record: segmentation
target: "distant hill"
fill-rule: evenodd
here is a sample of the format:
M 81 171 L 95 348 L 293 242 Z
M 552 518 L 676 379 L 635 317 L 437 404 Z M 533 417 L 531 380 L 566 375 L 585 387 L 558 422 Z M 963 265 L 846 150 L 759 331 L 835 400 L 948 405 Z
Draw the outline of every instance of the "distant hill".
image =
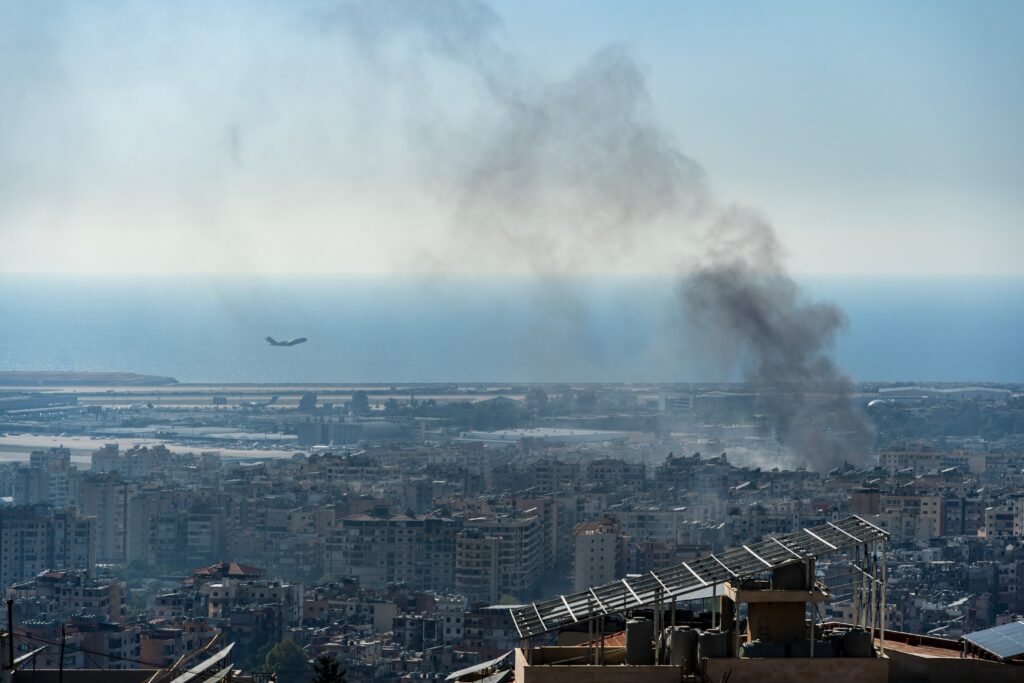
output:
M 0 371 L 0 386 L 161 386 L 177 384 L 178 380 L 174 378 L 123 372 L 36 372 Z

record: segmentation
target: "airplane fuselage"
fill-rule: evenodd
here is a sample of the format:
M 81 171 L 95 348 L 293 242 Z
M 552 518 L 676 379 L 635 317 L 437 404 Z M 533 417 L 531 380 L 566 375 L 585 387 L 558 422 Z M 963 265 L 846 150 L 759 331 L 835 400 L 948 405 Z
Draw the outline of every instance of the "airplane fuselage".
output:
M 272 346 L 285 347 L 294 346 L 308 341 L 307 337 L 301 337 L 293 339 L 279 341 L 269 336 L 264 339 Z

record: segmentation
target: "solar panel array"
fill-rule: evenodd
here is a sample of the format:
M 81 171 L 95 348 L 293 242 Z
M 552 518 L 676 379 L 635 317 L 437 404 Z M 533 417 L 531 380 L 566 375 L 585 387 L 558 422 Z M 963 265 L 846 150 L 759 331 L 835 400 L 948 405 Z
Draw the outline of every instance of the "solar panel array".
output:
M 964 635 L 962 639 L 992 654 L 1001 659 L 1009 659 L 1024 655 L 1024 621 L 1017 621 Z
M 521 638 L 530 637 L 576 623 L 648 605 L 729 580 L 753 577 L 765 571 L 865 543 L 882 540 L 889 536 L 886 532 L 855 515 L 840 521 L 794 532 L 691 561 L 557 598 L 516 607 L 509 610 Z

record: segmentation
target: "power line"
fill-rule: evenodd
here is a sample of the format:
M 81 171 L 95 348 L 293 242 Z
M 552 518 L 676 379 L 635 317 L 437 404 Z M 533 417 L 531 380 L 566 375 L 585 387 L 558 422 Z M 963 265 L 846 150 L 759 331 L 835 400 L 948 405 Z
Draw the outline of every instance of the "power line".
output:
M 158 664 L 115 654 L 91 650 L 73 645 L 68 645 L 67 648 L 73 651 L 81 652 L 87 655 L 93 655 L 106 658 L 110 660 L 123 661 L 138 664 L 147 668 L 161 669 L 183 673 L 189 671 L 189 669 L 178 667 L 168 667 Z M 61 643 L 57 641 L 48 640 L 39 636 L 15 633 L 15 637 L 19 638 L 27 642 L 36 641 L 43 644 L 60 647 Z

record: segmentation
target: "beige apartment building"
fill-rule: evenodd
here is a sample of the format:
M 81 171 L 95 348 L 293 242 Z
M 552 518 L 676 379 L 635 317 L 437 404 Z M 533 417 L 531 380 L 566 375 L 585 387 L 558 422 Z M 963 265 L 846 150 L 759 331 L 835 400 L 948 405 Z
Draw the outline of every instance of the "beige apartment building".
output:
M 587 522 L 576 525 L 573 537 L 573 592 L 583 591 L 592 586 L 608 583 L 624 576 L 626 568 L 627 554 L 627 538 L 623 532 L 621 524 L 613 518 L 607 517 L 597 522 Z

